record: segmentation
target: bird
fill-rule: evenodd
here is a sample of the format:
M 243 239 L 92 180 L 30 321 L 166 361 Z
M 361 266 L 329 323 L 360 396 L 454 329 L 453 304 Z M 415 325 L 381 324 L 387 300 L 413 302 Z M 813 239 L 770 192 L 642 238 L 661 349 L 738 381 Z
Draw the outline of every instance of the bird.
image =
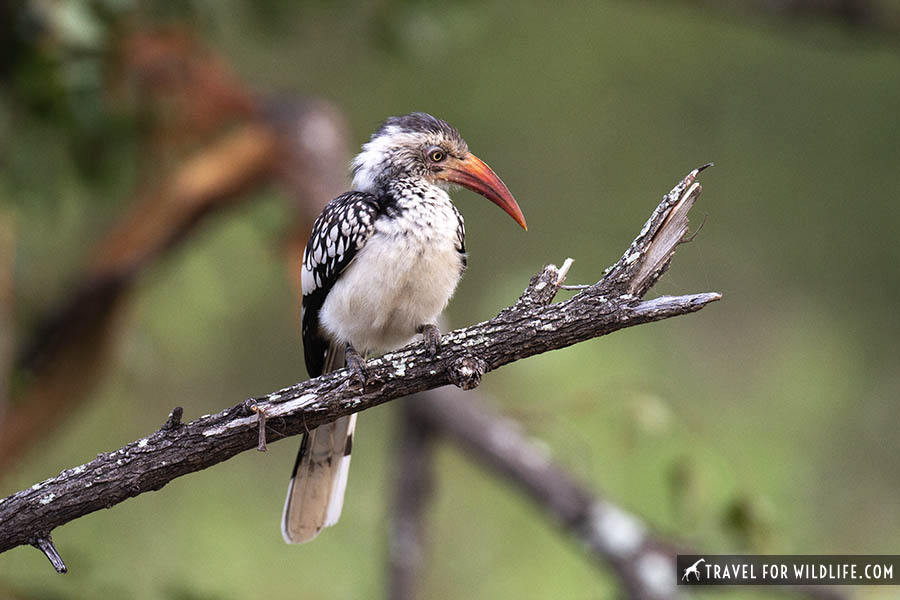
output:
M 301 320 L 305 365 L 311 378 L 347 366 L 353 383 L 365 387 L 367 356 L 399 349 L 422 335 L 429 358 L 440 350 L 440 333 L 435 323 L 449 301 L 467 265 L 464 220 L 447 193 L 456 185 L 466 187 L 495 203 L 527 231 L 524 215 L 509 189 L 487 164 L 473 154 L 456 128 L 430 114 L 419 112 L 388 118 L 363 145 L 351 164 L 353 189 L 331 200 L 315 221 L 301 263 L 302 304 Z M 306 543 L 340 519 L 347 482 L 356 420 L 356 413 L 319 426 L 304 434 L 288 488 L 282 519 L 282 535 L 287 543 Z

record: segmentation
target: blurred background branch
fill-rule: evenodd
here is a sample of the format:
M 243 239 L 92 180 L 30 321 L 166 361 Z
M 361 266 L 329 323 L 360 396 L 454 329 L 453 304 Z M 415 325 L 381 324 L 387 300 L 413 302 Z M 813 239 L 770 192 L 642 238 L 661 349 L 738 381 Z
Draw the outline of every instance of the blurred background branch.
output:
M 232 132 L 199 155 L 186 161 L 160 190 L 140 194 L 133 208 L 99 245 L 93 263 L 80 278 L 76 292 L 68 294 L 52 312 L 41 320 L 19 354 L 15 370 L 29 382 L 15 401 L 15 408 L 0 424 L 0 474 L 9 469 L 27 445 L 39 442 L 42 436 L 54 430 L 57 421 L 65 418 L 95 386 L 109 360 L 109 352 L 117 321 L 125 299 L 141 271 L 165 252 L 176 247 L 208 214 L 249 197 L 244 192 L 266 175 L 274 162 L 276 141 L 272 131 L 264 126 L 249 124 Z
M 713 10 L 729 11 L 744 15 L 760 14 L 773 18 L 812 23 L 823 20 L 830 20 L 844 25 L 849 29 L 862 33 L 869 32 L 894 35 L 900 32 L 900 6 L 889 0 L 694 0 L 686 0 Z
M 0 212 L 0 425 L 4 422 L 8 399 L 9 387 L 12 370 L 12 358 L 15 341 L 14 303 L 15 295 L 14 285 L 15 241 L 15 225 L 12 215 L 4 212 Z
M 311 224 L 323 206 L 340 189 L 347 153 L 346 126 L 335 109 L 322 100 L 272 102 L 269 109 L 259 112 L 245 84 L 236 79 L 226 64 L 182 30 L 157 33 L 142 32 L 124 41 L 119 78 L 138 80 L 138 92 L 156 111 L 162 103 L 175 105 L 169 118 L 154 129 L 149 145 L 153 154 L 167 158 L 162 184 L 146 173 L 146 189 L 137 192 L 129 210 L 96 246 L 91 263 L 77 279 L 76 291 L 67 293 L 35 326 L 30 337 L 24 340 L 15 364 L 18 381 L 15 412 L 0 420 L 0 476 L 9 469 L 27 446 L 36 443 L 68 415 L 95 386 L 108 362 L 117 319 L 138 276 L 191 235 L 209 216 L 252 198 L 247 192 L 270 180 L 276 172 L 294 194 L 298 225 L 288 239 L 289 272 L 293 278 Z M 181 147 L 192 147 L 213 135 L 178 164 L 170 163 Z M 145 164 L 158 166 L 160 161 L 147 159 Z
M 419 418 L 416 405 L 430 403 L 449 386 L 409 397 L 403 401 L 394 465 L 395 486 L 391 503 L 391 519 L 387 553 L 388 561 L 388 582 L 387 599 L 392 600 L 413 600 L 424 597 L 423 582 L 426 565 L 428 536 L 427 532 L 426 513 L 434 486 L 434 445 L 433 432 L 427 422 Z
M 405 424 L 401 431 L 396 466 L 399 472 L 395 498 L 405 500 L 394 504 L 395 515 L 392 544 L 397 544 L 404 550 L 391 563 L 391 599 L 422 597 L 411 593 L 412 583 L 421 579 L 421 556 L 428 551 L 422 547 L 424 509 L 428 496 L 427 475 L 430 471 L 429 436 L 448 440 L 462 452 L 516 486 L 579 543 L 578 547 L 591 555 L 599 567 L 611 569 L 621 583 L 626 597 L 635 600 L 660 600 L 678 598 L 674 560 L 676 554 L 695 554 L 696 550 L 683 543 L 662 538 L 637 516 L 590 491 L 551 457 L 549 447 L 538 440 L 530 439 L 522 425 L 514 420 L 494 413 L 480 393 L 465 393 L 453 386 L 425 392 L 418 401 L 407 401 L 405 422 L 416 425 L 415 433 Z M 818 600 L 841 600 L 850 597 L 838 589 L 819 586 L 767 588 L 774 593 L 795 595 Z

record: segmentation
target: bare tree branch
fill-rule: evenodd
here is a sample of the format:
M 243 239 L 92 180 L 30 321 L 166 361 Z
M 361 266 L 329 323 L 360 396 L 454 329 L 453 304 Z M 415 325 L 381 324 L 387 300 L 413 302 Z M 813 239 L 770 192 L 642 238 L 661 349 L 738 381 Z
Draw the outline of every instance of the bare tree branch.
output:
M 641 297 L 668 267 L 672 254 L 682 239 L 671 230 L 680 226 L 673 213 L 693 204 L 700 193 L 696 169 L 665 196 L 626 253 L 597 284 L 564 301 L 549 304 L 566 275 L 551 264 L 536 275 L 516 303 L 491 320 L 445 334 L 440 352 L 433 360 L 426 360 L 423 343 L 417 343 L 369 362 L 369 380 L 363 393 L 349 387 L 345 369 L 303 382 L 181 426 L 170 426 L 40 483 L 0 501 L 0 553 L 37 537 L 46 537 L 57 526 L 150 490 L 157 490 L 176 477 L 207 468 L 258 445 L 258 416 L 251 407 L 265 412 L 272 441 L 297 434 L 343 416 L 401 397 L 455 382 L 474 386 L 484 373 L 520 359 L 567 346 L 629 327 L 697 311 L 722 297 L 716 292 L 641 301 Z

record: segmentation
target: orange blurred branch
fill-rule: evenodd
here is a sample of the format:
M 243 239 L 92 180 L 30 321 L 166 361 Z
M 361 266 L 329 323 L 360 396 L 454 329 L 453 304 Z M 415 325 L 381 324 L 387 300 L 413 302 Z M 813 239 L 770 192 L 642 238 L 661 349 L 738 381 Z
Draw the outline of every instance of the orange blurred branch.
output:
M 6 472 L 27 445 L 32 444 L 72 411 L 96 383 L 107 361 L 118 318 L 122 314 L 128 294 L 139 274 L 160 254 L 176 246 L 212 212 L 246 199 L 244 192 L 269 176 L 277 153 L 277 138 L 267 126 L 251 123 L 238 128 L 188 161 L 158 190 L 142 192 L 138 202 L 98 246 L 91 264 L 74 293 L 69 294 L 58 308 L 43 320 L 17 359 L 16 368 L 27 377 L 25 390 L 13 399 L 13 406 L 0 425 L 0 473 Z
M 15 225 L 11 214 L 3 212 L 0 216 L 0 423 L 4 422 L 11 382 L 13 349 L 15 341 L 14 312 L 15 233 Z
M 160 175 L 147 176 L 153 165 L 152 156 L 143 161 L 141 171 L 148 183 L 137 193 L 132 207 L 97 245 L 73 292 L 68 290 L 17 351 L 15 367 L 23 382 L 14 400 L 15 410 L 0 422 L 0 476 L 8 469 L 22 452 L 67 416 L 94 387 L 106 366 L 118 322 L 135 281 L 153 262 L 189 237 L 206 216 L 247 199 L 246 193 L 275 177 L 285 181 L 293 193 L 300 225 L 289 240 L 290 265 L 297 264 L 307 229 L 322 206 L 342 188 L 347 155 L 346 128 L 338 110 L 320 100 L 274 103 L 263 116 L 259 100 L 222 60 L 208 50 L 184 29 L 172 29 L 160 32 L 138 32 L 121 42 L 112 88 L 116 94 L 132 89 L 139 102 L 160 114 L 149 144 L 158 157 L 180 157 L 190 145 L 197 146 Z

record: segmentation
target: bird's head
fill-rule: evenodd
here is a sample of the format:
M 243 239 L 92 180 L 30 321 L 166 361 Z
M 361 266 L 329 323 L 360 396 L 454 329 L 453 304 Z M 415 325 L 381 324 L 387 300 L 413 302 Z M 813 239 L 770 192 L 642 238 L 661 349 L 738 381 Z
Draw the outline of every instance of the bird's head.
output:
M 486 164 L 469 151 L 466 143 L 457 130 L 444 121 L 424 113 L 413 113 L 400 117 L 391 117 L 375 132 L 353 161 L 354 189 L 376 193 L 384 189 L 391 180 L 399 178 L 420 178 L 442 187 L 458 184 L 478 193 L 500 206 L 523 228 L 527 229 L 524 217 L 517 203 L 505 184 Z

